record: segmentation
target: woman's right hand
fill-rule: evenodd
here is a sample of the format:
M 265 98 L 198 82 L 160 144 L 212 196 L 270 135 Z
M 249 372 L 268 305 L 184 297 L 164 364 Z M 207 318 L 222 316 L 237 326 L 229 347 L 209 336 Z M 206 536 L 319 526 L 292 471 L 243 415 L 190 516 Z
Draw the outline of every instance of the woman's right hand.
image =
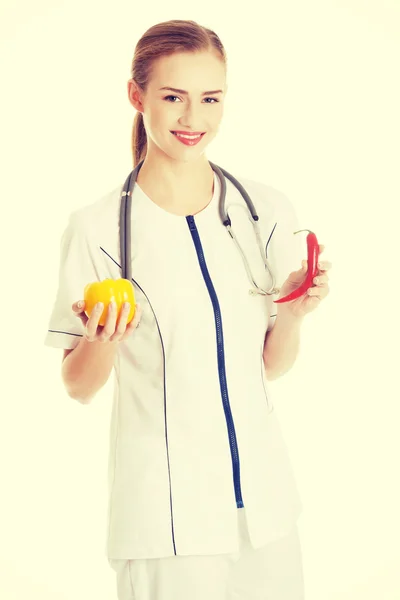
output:
M 138 326 L 141 318 L 142 313 L 140 305 L 136 304 L 135 314 L 133 319 L 127 326 L 127 320 L 129 313 L 129 306 L 122 309 L 117 324 L 117 313 L 116 304 L 112 302 L 109 305 L 106 322 L 104 326 L 99 325 L 99 321 L 103 310 L 103 305 L 100 306 L 96 305 L 88 318 L 84 311 L 86 303 L 82 300 L 74 303 L 72 308 L 75 314 L 83 323 L 85 330 L 84 336 L 87 341 L 92 342 L 120 342 L 126 340 Z

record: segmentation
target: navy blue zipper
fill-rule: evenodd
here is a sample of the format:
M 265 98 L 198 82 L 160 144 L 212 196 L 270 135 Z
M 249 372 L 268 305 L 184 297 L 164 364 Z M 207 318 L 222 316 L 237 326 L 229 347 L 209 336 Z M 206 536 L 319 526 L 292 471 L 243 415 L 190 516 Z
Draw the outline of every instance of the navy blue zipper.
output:
M 228 432 L 232 462 L 234 484 L 236 503 L 238 508 L 244 507 L 241 490 L 240 475 L 240 465 L 238 447 L 233 419 L 229 401 L 226 377 L 224 351 L 224 346 L 222 324 L 221 313 L 218 299 L 209 274 L 206 263 L 200 239 L 193 216 L 186 217 L 195 246 L 201 270 L 213 304 L 216 327 L 218 364 L 220 385 Z

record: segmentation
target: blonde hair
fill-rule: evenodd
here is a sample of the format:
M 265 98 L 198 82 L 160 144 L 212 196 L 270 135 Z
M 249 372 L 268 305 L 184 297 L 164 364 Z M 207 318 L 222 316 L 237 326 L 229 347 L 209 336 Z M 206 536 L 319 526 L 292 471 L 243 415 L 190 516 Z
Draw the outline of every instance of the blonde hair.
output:
M 153 63 L 159 58 L 180 52 L 194 52 L 215 50 L 226 66 L 227 62 L 226 52 L 219 38 L 215 32 L 190 20 L 171 20 L 154 25 L 143 34 L 136 46 L 131 67 L 131 77 L 145 94 L 150 80 Z M 137 111 L 133 123 L 131 144 L 134 167 L 145 158 L 147 150 L 147 137 L 141 112 Z

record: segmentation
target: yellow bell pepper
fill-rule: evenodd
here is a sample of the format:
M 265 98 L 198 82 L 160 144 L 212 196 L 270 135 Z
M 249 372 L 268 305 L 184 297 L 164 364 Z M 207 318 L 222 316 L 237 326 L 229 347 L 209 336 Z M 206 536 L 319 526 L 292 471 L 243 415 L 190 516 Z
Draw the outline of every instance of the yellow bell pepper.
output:
M 108 307 L 111 302 L 115 302 L 117 307 L 117 324 L 122 309 L 123 303 L 130 302 L 130 309 L 127 321 L 128 324 L 134 317 L 136 307 L 134 293 L 134 288 L 132 282 L 127 279 L 121 278 L 116 280 L 112 279 L 105 279 L 99 282 L 94 282 L 86 285 L 84 289 L 85 313 L 89 318 L 93 309 L 98 302 L 102 302 L 104 306 L 102 314 L 99 321 L 99 325 L 104 326 L 106 321 L 108 311 Z

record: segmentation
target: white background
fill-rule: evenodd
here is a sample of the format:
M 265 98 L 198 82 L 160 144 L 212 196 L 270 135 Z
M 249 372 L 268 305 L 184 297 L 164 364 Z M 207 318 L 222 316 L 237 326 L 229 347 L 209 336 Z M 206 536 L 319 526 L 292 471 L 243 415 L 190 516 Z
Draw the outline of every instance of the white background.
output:
M 5 600 L 116 600 L 115 576 L 105 557 L 107 460 L 112 378 L 88 407 L 67 397 L 60 379 L 62 351 L 43 347 L 57 286 L 60 237 L 71 211 L 92 202 L 125 180 L 132 167 L 130 147 L 131 127 L 135 112 L 128 100 L 126 86 L 135 44 L 149 26 L 172 18 L 193 19 L 219 33 L 228 55 L 228 92 L 223 123 L 217 138 L 207 150 L 207 157 L 234 174 L 261 180 L 285 192 L 296 206 L 302 228 L 313 229 L 326 248 L 322 258 L 331 261 L 330 294 L 304 322 L 299 360 L 286 376 L 271 383 L 276 407 L 294 466 L 305 509 L 299 523 L 304 555 L 307 600 L 400 600 L 399 369 L 399 254 L 395 242 L 399 237 L 400 93 L 399 85 L 400 3 L 396 0 L 287 0 L 238 3 L 206 1 L 197 4 L 174 0 L 159 3 L 88 0 L 4 1 L 1 10 L 1 243 L 2 269 L 1 299 L 0 552 L 0 597 Z

